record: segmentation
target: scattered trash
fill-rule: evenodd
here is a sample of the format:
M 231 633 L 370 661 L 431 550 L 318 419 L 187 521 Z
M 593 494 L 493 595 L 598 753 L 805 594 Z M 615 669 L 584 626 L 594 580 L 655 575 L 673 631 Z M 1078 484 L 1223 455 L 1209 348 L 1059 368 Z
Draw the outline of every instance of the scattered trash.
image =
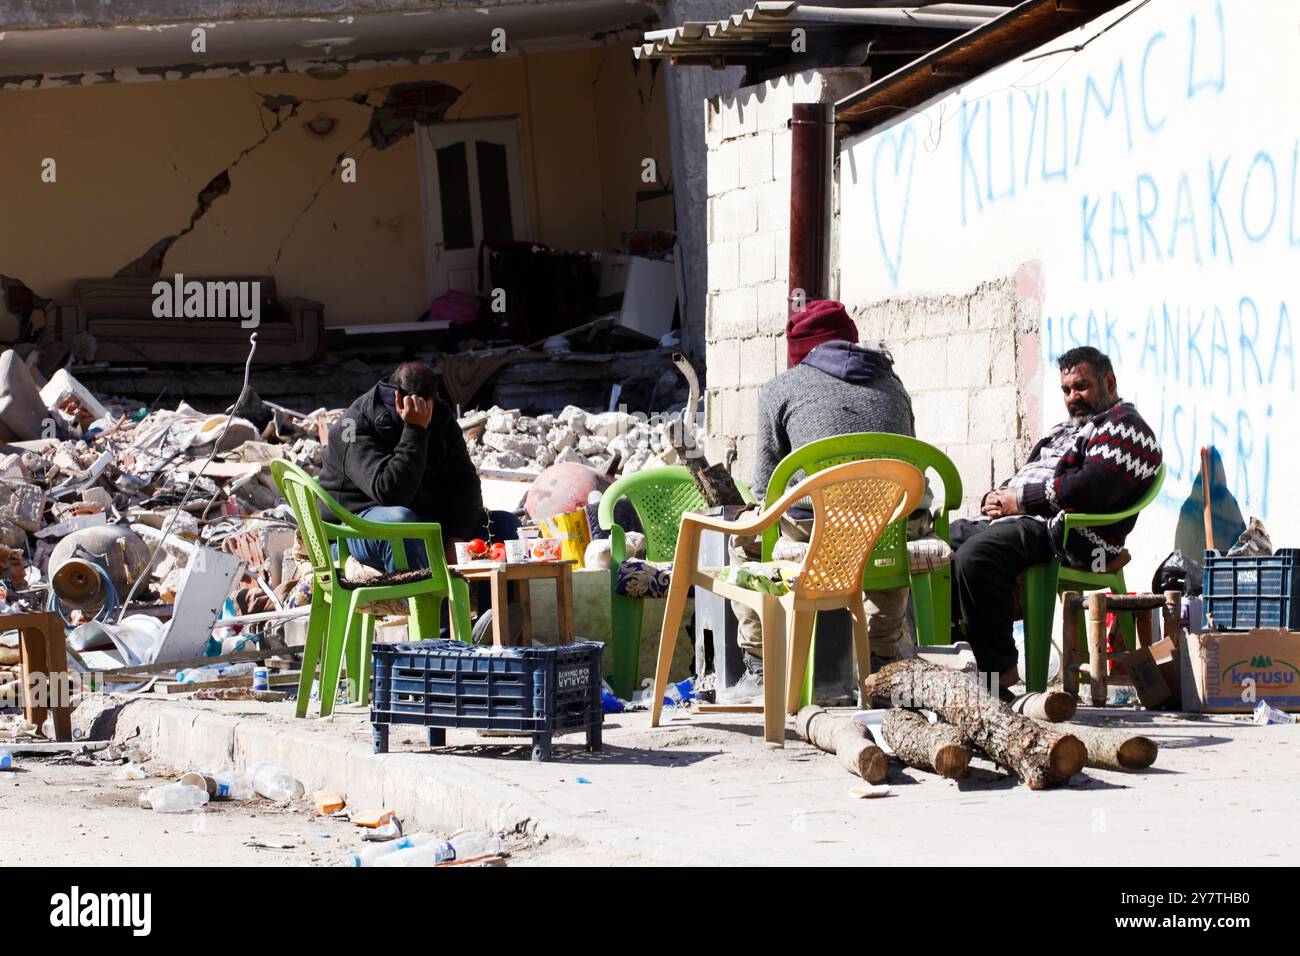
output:
M 128 763 L 115 770 L 113 774 L 113 779 L 117 781 L 141 780 L 147 778 L 147 774 L 139 765 L 132 763 Z M 4 766 L 2 760 L 0 760 L 0 767 Z
M 868 784 L 868 785 L 852 787 L 849 791 L 850 795 L 856 798 L 865 799 L 884 797 L 891 795 L 891 787 L 887 784 L 874 785 Z
M 1294 724 L 1300 722 L 1300 716 L 1284 712 L 1273 707 L 1266 701 L 1261 700 L 1256 705 L 1252 714 L 1252 722 L 1257 725 Z
M 398 819 L 394 816 L 381 826 L 366 829 L 362 836 L 363 841 L 381 842 L 393 840 L 402 837 L 402 828 Z
M 481 831 L 474 831 L 469 830 L 456 832 L 451 836 L 449 841 L 454 852 L 454 859 L 462 861 L 487 856 L 493 856 L 501 854 L 503 849 L 501 841 L 496 835 Z M 581 777 L 578 782 L 590 782 Z
M 185 813 L 194 811 L 206 805 L 210 801 L 206 790 L 187 784 L 175 783 L 152 788 L 140 796 L 141 805 L 158 812 L 167 813 Z
M 344 808 L 346 802 L 342 796 L 330 789 L 324 789 L 314 792 L 313 799 L 317 813 L 321 815 L 328 815 L 336 813 Z
M 394 818 L 395 814 L 391 809 L 384 809 L 377 811 L 355 811 L 350 816 L 350 821 L 356 826 L 371 828 L 381 827 Z
M 579 784 L 589 784 L 591 783 L 590 779 L 583 777 L 576 777 L 575 782 Z
M 1259 519 L 1251 517 L 1247 526 L 1226 554 L 1230 557 L 1237 556 L 1270 556 L 1275 553 L 1268 533 Z
M 7 751 L 0 751 L 0 770 L 10 770 L 13 766 L 13 758 L 11 753 Z
M 261 796 L 277 801 L 295 800 L 301 798 L 305 791 L 303 785 L 286 770 L 271 764 L 262 763 L 254 766 L 249 772 L 249 780 L 254 791 Z
M 365 847 L 357 853 L 351 854 L 341 865 L 355 867 L 375 866 L 380 858 L 390 855 L 398 851 L 421 847 L 438 839 L 431 833 L 420 832 L 391 841 Z M 450 859 L 453 852 L 449 843 L 444 843 L 445 850 L 444 859 Z
M 244 845 L 256 848 L 277 849 L 295 849 L 301 846 L 303 842 L 301 838 L 291 839 L 280 839 L 252 837 L 245 841 Z

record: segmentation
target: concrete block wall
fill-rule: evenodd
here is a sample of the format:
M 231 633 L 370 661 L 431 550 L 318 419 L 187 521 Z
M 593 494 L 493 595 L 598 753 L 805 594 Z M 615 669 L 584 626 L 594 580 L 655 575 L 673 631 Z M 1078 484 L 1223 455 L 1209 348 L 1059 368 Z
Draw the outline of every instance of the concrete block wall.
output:
M 983 493 L 1008 476 L 1027 455 L 1034 430 L 1021 397 L 1026 370 L 1037 366 L 1031 357 L 1023 355 L 1035 316 L 1026 316 L 1013 278 L 987 282 L 966 295 L 885 299 L 866 304 L 845 303 L 858 324 L 861 341 L 883 341 L 895 358 L 895 369 L 912 396 L 917 436 L 943 450 L 955 463 L 963 483 L 962 515 L 975 515 Z
M 862 71 L 812 72 L 778 79 L 712 98 L 706 104 L 707 189 L 706 418 L 706 451 L 712 461 L 723 461 L 729 441 L 734 441 L 739 455 L 735 473 L 748 482 L 753 471 L 755 416 L 759 386 L 786 368 L 784 333 L 787 310 L 791 136 L 789 125 L 794 103 L 827 101 L 865 84 Z

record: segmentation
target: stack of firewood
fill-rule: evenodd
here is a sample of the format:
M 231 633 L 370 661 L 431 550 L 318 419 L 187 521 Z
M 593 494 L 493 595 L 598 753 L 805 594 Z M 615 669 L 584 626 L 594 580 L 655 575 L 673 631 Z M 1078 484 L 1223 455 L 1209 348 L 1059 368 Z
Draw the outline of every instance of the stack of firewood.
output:
M 973 755 L 979 752 L 1035 790 L 1064 783 L 1086 765 L 1112 769 L 1143 769 L 1155 761 L 1157 747 L 1151 740 L 1088 727 L 1050 725 L 1074 716 L 1075 697 L 1061 692 L 1027 695 L 1011 706 L 998 700 L 968 675 L 920 660 L 904 660 L 891 663 L 869 677 L 865 683 L 873 706 L 890 708 L 880 729 L 885 743 L 905 765 L 955 779 L 964 775 Z M 887 762 L 867 728 L 847 718 L 833 718 L 817 706 L 801 709 L 795 726 L 802 738 L 825 750 L 839 754 L 846 768 L 874 784 L 887 779 Z M 921 711 L 938 715 L 934 723 Z

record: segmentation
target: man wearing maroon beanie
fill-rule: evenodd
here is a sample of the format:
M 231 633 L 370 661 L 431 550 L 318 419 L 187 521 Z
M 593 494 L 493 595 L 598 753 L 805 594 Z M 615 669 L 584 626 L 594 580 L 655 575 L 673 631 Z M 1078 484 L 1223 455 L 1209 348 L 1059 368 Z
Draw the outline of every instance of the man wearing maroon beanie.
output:
M 857 344 L 859 340 L 857 328 L 841 303 L 833 300 L 819 300 L 811 303 L 803 310 L 793 315 L 787 322 L 786 329 L 788 368 L 797 367 L 815 347 L 831 341 L 839 341 Z
M 914 436 L 914 420 L 910 397 L 894 371 L 892 358 L 882 345 L 858 346 L 858 330 L 841 303 L 831 300 L 815 301 L 789 319 L 786 329 L 789 369 L 766 383 L 759 392 L 756 463 L 752 490 L 762 496 L 778 462 L 793 450 L 820 439 L 849 433 L 882 432 Z M 873 668 L 897 657 L 907 613 L 907 589 L 866 593 Z M 733 602 L 739 622 L 738 640 L 745 655 L 746 668 L 756 681 L 761 681 L 761 632 L 757 614 Z M 809 541 L 812 523 L 810 512 L 799 520 L 784 520 L 776 557 L 795 558 L 799 543 Z M 733 564 L 760 558 L 757 542 L 733 537 Z

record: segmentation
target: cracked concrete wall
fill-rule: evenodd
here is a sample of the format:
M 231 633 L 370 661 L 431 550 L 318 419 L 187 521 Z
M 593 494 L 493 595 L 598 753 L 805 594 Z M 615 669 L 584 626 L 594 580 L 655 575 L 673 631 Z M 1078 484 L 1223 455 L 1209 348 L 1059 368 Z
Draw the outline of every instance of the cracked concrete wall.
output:
M 609 249 L 623 230 L 633 228 L 642 157 L 656 156 L 662 177 L 671 178 L 664 93 L 647 71 L 633 71 L 626 47 L 610 46 L 396 69 L 359 70 L 331 82 L 296 74 L 168 83 L 114 84 L 0 94 L 0 200 L 8 227 L 0 233 L 0 274 L 21 280 L 40 297 L 68 296 L 77 277 L 111 276 L 163 239 L 187 227 L 200 191 L 225 169 L 230 171 L 230 187 L 168 251 L 162 274 L 274 274 L 281 294 L 322 300 L 329 325 L 414 320 L 426 307 L 422 205 L 415 137 L 408 137 L 383 150 L 362 149 L 372 109 L 348 100 L 356 93 L 400 83 L 435 80 L 463 91 L 447 112 L 446 120 L 519 116 L 535 239 L 563 249 Z M 266 94 L 286 94 L 311 102 L 232 167 L 239 154 L 264 136 L 276 117 L 260 105 Z M 341 152 L 358 159 L 358 182 L 345 184 L 330 174 Z M 339 121 L 329 137 L 315 137 L 302 127 L 320 112 Z M 41 182 L 42 162 L 56 160 L 57 182 Z M 0 339 L 14 336 L 14 322 L 0 322 Z

